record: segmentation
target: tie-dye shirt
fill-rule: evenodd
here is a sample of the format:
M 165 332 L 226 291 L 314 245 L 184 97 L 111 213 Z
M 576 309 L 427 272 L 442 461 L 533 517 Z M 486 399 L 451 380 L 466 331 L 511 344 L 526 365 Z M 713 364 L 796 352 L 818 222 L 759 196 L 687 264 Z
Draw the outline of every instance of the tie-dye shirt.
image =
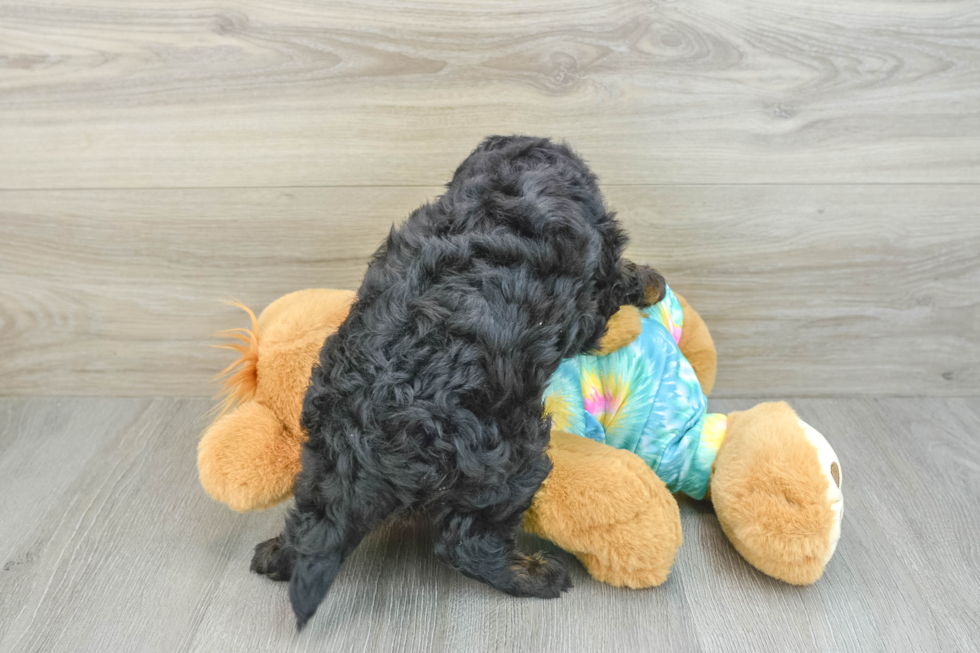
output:
M 641 312 L 641 333 L 633 342 L 607 355 L 584 355 L 565 360 L 551 379 L 545 393 L 545 413 L 551 416 L 553 428 L 584 436 L 637 454 L 654 470 L 672 492 L 681 492 L 699 500 L 706 495 L 712 465 L 726 430 L 727 420 L 723 414 L 706 414 L 706 399 L 693 369 L 678 347 L 683 327 L 683 310 L 675 295 L 667 288 L 664 300 Z

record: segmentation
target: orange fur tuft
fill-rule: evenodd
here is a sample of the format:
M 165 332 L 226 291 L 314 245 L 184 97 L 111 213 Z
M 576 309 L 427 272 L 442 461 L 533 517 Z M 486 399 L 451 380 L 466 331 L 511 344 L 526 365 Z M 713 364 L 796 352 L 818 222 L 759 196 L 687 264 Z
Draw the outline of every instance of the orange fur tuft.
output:
M 215 406 L 216 420 L 240 403 L 250 400 L 254 396 L 257 386 L 258 340 L 257 328 L 258 324 L 256 316 L 251 309 L 238 300 L 223 302 L 229 305 L 244 310 L 251 319 L 251 328 L 237 328 L 220 331 L 215 336 L 238 341 L 212 346 L 216 348 L 232 350 L 240 354 L 238 358 L 215 376 L 213 380 L 222 382 L 222 387 L 215 398 L 220 402 Z

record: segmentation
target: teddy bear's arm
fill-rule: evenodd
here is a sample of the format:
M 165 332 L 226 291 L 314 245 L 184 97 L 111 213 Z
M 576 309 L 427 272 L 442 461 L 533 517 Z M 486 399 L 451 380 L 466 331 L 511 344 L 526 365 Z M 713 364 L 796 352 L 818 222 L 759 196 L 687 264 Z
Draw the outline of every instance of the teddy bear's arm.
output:
M 715 383 L 717 368 L 717 356 L 712 337 L 703 319 L 680 294 L 673 292 L 683 309 L 684 319 L 679 346 L 685 357 L 694 369 L 705 395 L 709 395 Z M 633 306 L 622 306 L 609 320 L 605 334 L 600 342 L 599 354 L 604 355 L 613 352 L 635 340 L 642 330 L 641 313 L 639 309 Z
M 611 353 L 630 343 L 638 337 L 642 330 L 641 316 L 640 309 L 631 305 L 624 305 L 608 320 L 606 331 L 600 342 L 599 355 L 605 355 Z
M 715 383 L 717 370 L 717 356 L 712 337 L 704 321 L 701 317 L 681 295 L 674 292 L 683 309 L 684 319 L 679 347 L 682 353 L 694 369 L 705 395 L 709 395 Z

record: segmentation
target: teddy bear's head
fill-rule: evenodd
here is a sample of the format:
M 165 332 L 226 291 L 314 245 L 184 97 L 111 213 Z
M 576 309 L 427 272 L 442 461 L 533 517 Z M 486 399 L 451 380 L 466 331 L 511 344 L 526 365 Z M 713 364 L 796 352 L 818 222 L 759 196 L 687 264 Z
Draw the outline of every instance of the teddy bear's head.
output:
M 299 424 L 302 403 L 311 370 L 324 341 L 345 319 L 355 298 L 353 290 L 311 289 L 291 293 L 270 304 L 257 319 L 247 307 L 237 303 L 252 317 L 252 328 L 227 331 L 220 334 L 236 341 L 222 346 L 239 352 L 239 358 L 220 374 L 224 379 L 223 400 L 218 406 L 218 416 L 203 435 L 199 445 L 198 465 L 201 484 L 211 496 L 238 511 L 265 509 L 292 495 L 293 480 L 300 467 L 300 452 L 305 436 Z

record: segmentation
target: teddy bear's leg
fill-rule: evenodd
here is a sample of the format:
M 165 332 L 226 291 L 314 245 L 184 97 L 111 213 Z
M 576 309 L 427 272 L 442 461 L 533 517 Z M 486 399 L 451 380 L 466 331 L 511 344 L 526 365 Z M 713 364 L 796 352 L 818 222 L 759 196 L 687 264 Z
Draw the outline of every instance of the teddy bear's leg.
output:
M 676 501 L 656 474 L 636 455 L 586 438 L 554 430 L 549 451 L 554 467 L 537 493 L 524 519 L 525 530 L 548 539 L 577 557 L 595 579 L 614 585 L 641 589 L 665 582 L 682 540 L 679 509 Z
M 705 322 L 683 297 L 675 292 L 676 296 L 682 307 L 684 316 L 681 338 L 678 345 L 685 357 L 694 369 L 705 395 L 709 395 L 715 383 L 717 368 L 717 355 L 713 340 Z
M 760 404 L 747 411 L 729 414 L 727 432 L 716 457 L 710 483 L 710 495 L 720 524 L 734 546 L 745 559 L 764 573 L 792 584 L 810 584 L 819 578 L 835 549 L 839 534 L 843 503 L 840 488 L 840 464 L 826 440 L 803 422 L 785 402 Z
M 288 433 L 282 423 L 268 407 L 253 401 L 242 404 L 221 417 L 205 431 L 198 448 L 198 463 L 200 480 L 205 490 L 214 498 L 227 504 L 236 511 L 261 510 L 276 504 L 291 496 L 295 477 L 300 468 L 302 442 L 298 436 Z

